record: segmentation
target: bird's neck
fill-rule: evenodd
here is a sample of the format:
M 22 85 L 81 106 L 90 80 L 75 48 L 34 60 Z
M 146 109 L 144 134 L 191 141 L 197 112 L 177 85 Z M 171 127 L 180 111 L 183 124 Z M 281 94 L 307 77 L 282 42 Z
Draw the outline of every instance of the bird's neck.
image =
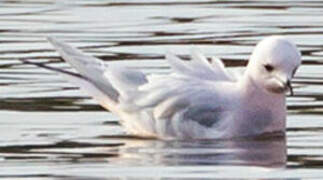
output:
M 257 84 L 253 77 L 246 73 L 241 80 L 240 85 L 240 90 L 242 93 L 241 99 L 242 107 L 245 107 L 244 111 L 252 114 L 254 113 L 258 116 L 257 112 L 266 112 L 267 114 L 271 114 L 270 119 L 271 117 L 271 122 L 266 129 L 269 131 L 284 130 L 285 128 L 286 115 L 286 111 L 285 94 L 276 94 L 268 92 L 266 89 Z M 260 113 L 259 117 L 262 117 L 262 114 Z
M 240 81 L 240 90 L 243 94 L 244 96 L 249 98 L 252 97 L 257 98 L 255 97 L 260 97 L 262 98 L 257 100 L 261 101 L 261 99 L 271 99 L 275 100 L 280 99 L 285 99 L 285 94 L 278 94 L 272 93 L 267 90 L 262 86 L 258 84 L 254 77 L 253 77 L 247 70 Z

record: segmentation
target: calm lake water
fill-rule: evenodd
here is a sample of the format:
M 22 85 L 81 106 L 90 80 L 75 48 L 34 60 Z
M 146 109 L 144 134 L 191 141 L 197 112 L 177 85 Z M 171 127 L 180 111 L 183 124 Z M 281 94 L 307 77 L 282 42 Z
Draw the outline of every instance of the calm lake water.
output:
M 58 179 L 180 179 L 184 178 L 199 179 L 254 179 L 323 179 L 323 1 L 316 0 L 290 1 L 286 0 L 256 1 L 221 0 L 217 1 L 193 0 L 168 0 L 164 1 L 150 0 L 76 0 L 70 1 L 56 0 L 0 0 L 0 179 Z M 163 59 L 164 53 L 169 50 L 175 51 L 182 55 L 187 55 L 192 46 L 198 46 L 208 56 L 219 56 L 231 70 L 241 70 L 256 43 L 266 35 L 286 35 L 297 44 L 302 52 L 304 61 L 293 82 L 296 95 L 288 98 L 287 138 L 275 137 L 265 137 L 224 141 L 176 141 L 168 142 L 150 139 L 142 139 L 126 136 L 118 123 L 118 118 L 100 107 L 86 95 L 55 73 L 22 63 L 16 59 L 25 58 L 63 68 L 70 68 L 61 59 L 46 40 L 45 36 L 54 36 L 82 49 L 88 54 L 98 57 L 109 63 L 118 63 L 150 73 L 167 73 L 170 69 Z

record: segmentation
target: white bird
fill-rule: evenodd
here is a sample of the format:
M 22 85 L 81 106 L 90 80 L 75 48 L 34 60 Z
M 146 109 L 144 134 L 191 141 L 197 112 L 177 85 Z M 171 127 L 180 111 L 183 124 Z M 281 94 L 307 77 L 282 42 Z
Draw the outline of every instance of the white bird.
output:
M 227 138 L 258 135 L 273 132 L 285 132 L 286 120 L 286 109 L 285 94 L 287 90 L 293 91 L 290 82 L 301 62 L 301 55 L 297 48 L 294 44 L 283 37 L 277 36 L 270 36 L 258 43 L 251 56 L 245 72 L 242 76 L 235 79 L 229 74 L 220 60 L 213 58 L 211 63 L 198 51 L 193 52 L 191 61 L 184 61 L 172 54 L 167 54 L 166 59 L 174 72 L 168 75 L 160 76 L 146 76 L 144 73 L 119 66 L 105 65 L 101 60 L 84 54 L 80 51 L 54 38 L 48 40 L 53 44 L 64 60 L 80 73 L 77 74 L 35 63 L 36 65 L 61 72 L 67 79 L 84 90 L 101 104 L 105 108 L 118 115 L 121 123 L 129 134 L 146 137 L 155 137 L 163 139 L 194 139 Z

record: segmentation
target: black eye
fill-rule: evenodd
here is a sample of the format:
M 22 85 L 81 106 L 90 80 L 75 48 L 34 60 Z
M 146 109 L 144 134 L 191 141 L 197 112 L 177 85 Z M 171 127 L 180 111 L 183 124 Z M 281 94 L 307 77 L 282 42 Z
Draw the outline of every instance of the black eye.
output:
M 275 68 L 271 65 L 267 64 L 268 65 L 264 65 L 265 69 L 269 72 L 273 71 L 274 69 Z

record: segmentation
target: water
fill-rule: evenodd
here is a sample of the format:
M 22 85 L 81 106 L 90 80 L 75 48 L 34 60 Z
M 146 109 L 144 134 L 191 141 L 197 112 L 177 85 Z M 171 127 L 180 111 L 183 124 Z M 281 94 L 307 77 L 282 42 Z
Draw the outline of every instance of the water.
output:
M 169 0 L 165 1 L 95 0 L 56 1 L 48 0 L 1 0 L 0 6 L 0 170 L 1 179 L 145 179 L 179 179 L 183 178 L 200 179 L 232 178 L 243 179 L 323 179 L 323 70 L 323 2 L 318 0 L 306 1 L 285 1 L 281 0 L 263 1 L 241 1 Z M 55 36 L 79 47 L 87 53 L 98 57 L 109 63 L 119 63 L 151 73 L 167 73 L 170 69 L 163 60 L 163 54 L 168 50 L 176 51 L 180 54 L 187 55 L 192 45 L 198 46 L 208 56 L 219 56 L 231 70 L 237 70 L 244 66 L 256 42 L 265 36 L 274 34 L 286 36 L 296 42 L 302 52 L 304 62 L 293 82 L 296 95 L 287 99 L 288 105 L 287 140 L 278 136 L 226 141 L 177 141 L 167 142 L 151 139 L 142 139 L 126 136 L 118 123 L 118 118 L 100 107 L 86 95 L 54 73 L 28 65 L 22 65 L 18 58 L 25 58 L 63 68 L 70 68 L 61 59 L 45 39 L 46 36 Z

